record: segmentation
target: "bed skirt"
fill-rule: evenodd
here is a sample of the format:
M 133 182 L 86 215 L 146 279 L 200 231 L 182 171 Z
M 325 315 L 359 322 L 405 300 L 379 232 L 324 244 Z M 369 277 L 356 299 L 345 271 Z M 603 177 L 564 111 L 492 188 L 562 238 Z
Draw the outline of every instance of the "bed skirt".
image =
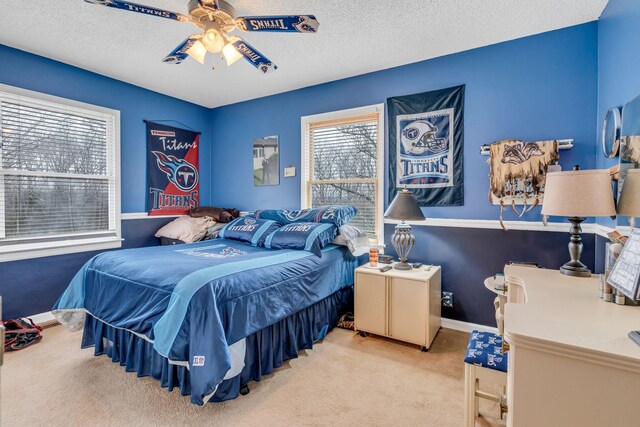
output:
M 313 343 L 323 339 L 329 330 L 337 324 L 341 314 L 349 310 L 353 300 L 353 287 L 349 286 L 338 291 L 321 301 L 251 335 L 246 338 L 245 366 L 239 375 L 222 382 L 209 402 L 218 402 L 236 398 L 240 393 L 241 388 L 251 381 L 260 381 L 263 375 L 269 374 L 288 360 L 298 358 L 298 352 L 305 349 L 312 349 Z M 125 368 L 126 372 L 136 372 L 139 377 L 151 376 L 170 391 L 177 387 L 182 395 L 190 395 L 190 377 L 186 367 L 169 364 L 168 360 L 153 350 L 153 344 L 128 331 L 110 326 L 87 314 L 82 341 L 82 348 L 95 347 L 95 356 L 105 354 Z

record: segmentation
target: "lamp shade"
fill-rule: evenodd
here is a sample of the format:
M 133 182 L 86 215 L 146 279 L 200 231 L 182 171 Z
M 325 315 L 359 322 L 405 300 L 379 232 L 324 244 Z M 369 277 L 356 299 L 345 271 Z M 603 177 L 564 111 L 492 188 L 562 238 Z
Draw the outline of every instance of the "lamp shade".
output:
M 574 171 L 551 172 L 546 175 L 544 197 L 542 211 L 542 215 L 573 217 L 585 217 L 612 216 L 616 215 L 610 175 L 608 170 L 572 170 Z
M 424 220 L 425 218 L 414 195 L 408 189 L 403 189 L 402 191 L 398 192 L 391 204 L 384 214 L 384 217 L 389 219 L 404 220 Z
M 640 217 L 640 169 L 631 169 L 626 172 L 618 205 L 618 214 L 625 215 L 632 217 Z

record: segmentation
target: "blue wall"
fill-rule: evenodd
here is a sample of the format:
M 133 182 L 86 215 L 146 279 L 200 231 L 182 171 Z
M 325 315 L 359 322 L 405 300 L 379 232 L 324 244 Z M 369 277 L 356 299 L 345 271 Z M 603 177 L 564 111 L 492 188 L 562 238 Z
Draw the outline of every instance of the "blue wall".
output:
M 567 246 L 569 239 L 568 233 L 558 232 L 526 231 L 505 231 L 493 229 L 434 227 L 419 226 L 412 229 L 416 237 L 416 245 L 411 252 L 410 261 L 419 261 L 425 264 L 433 264 L 442 266 L 442 290 L 454 293 L 454 308 L 442 308 L 442 316 L 462 321 L 495 326 L 495 313 L 493 303 L 495 295 L 484 287 L 483 279 L 503 270 L 504 265 L 510 261 L 533 262 L 544 268 L 556 269 L 569 260 Z M 594 272 L 595 235 L 586 233 L 583 237 L 584 248 L 581 260 Z M 395 227 L 388 223 L 385 227 L 385 240 L 389 242 Z M 392 246 L 387 244 L 386 252 L 397 256 Z
M 597 134 L 598 142 L 596 155 L 598 168 L 608 168 L 614 166 L 618 163 L 618 158 L 611 159 L 605 158 L 600 149 L 600 136 L 605 115 L 610 108 L 621 107 L 640 94 L 640 2 L 636 0 L 610 0 L 598 23 L 598 95 Z M 596 239 L 597 248 L 596 252 L 598 265 L 604 265 L 605 239 Z M 609 218 L 598 218 L 598 223 L 615 229 L 616 221 Z M 628 225 L 627 218 L 618 218 L 619 225 Z
M 300 204 L 300 116 L 386 102 L 387 97 L 421 92 L 466 83 L 465 124 L 465 207 L 425 208 L 426 216 L 441 218 L 497 219 L 498 209 L 486 201 L 488 186 L 486 158 L 479 155 L 480 145 L 505 138 L 538 139 L 573 138 L 577 147 L 560 155 L 565 169 L 578 163 L 584 168 L 595 168 L 595 134 L 597 110 L 598 23 L 591 23 L 369 74 L 210 110 L 50 60 L 0 46 L 0 82 L 121 110 L 122 132 L 123 212 L 143 211 L 145 196 L 145 144 L 143 119 L 174 119 L 203 131 L 201 153 L 203 203 L 250 209 L 264 207 L 297 208 Z M 566 233 L 522 232 L 450 228 L 415 227 L 418 243 L 412 254 L 414 260 L 443 265 L 444 289 L 455 291 L 455 308 L 444 312 L 446 317 L 494 325 L 491 294 L 483 288 L 481 279 L 496 272 L 508 260 L 536 260 L 548 267 L 556 267 L 567 259 Z M 31 314 L 46 310 L 64 288 L 72 274 L 92 253 L 85 253 L 0 264 L 1 291 L 6 297 L 7 316 Z M 281 169 L 292 164 L 298 168 L 298 177 L 282 178 L 279 186 L 255 188 L 252 181 L 252 142 L 257 136 L 280 134 L 281 148 Z M 150 235 L 161 224 L 153 220 L 123 221 L 123 233 L 128 247 L 158 244 Z M 585 237 L 585 262 L 593 264 L 595 238 Z M 539 210 L 524 219 L 539 220 Z M 393 227 L 386 225 L 384 234 L 391 235 Z M 519 219 L 508 211 L 505 219 Z
M 78 253 L 10 262 L 0 263 L 0 294 L 3 298 L 3 319 L 14 319 L 18 317 L 32 315 L 49 311 L 55 302 L 66 288 L 75 274 L 87 260 L 100 252 L 83 252 Z M 157 230 L 171 220 L 165 217 L 156 218 L 128 220 L 122 221 L 123 249 L 159 245 L 159 240 L 154 235 Z
M 214 109 L 211 114 L 215 146 L 212 197 L 214 203 L 248 209 L 271 207 L 294 208 L 300 207 L 300 177 L 282 178 L 279 187 L 254 187 L 252 180 L 252 142 L 256 137 L 279 134 L 281 143 L 281 168 L 292 165 L 300 168 L 300 117 L 308 115 L 386 102 L 387 97 L 416 93 L 466 83 L 464 171 L 465 181 L 465 206 L 459 207 L 425 208 L 425 216 L 442 218 L 497 219 L 498 209 L 487 202 L 489 169 L 479 151 L 481 145 L 507 138 L 530 140 L 574 138 L 576 147 L 561 153 L 561 163 L 568 167 L 578 163 L 584 168 L 595 168 L 594 150 L 597 95 L 597 22 L 582 25 L 329 83 Z M 539 209 L 525 218 L 540 220 Z M 508 212 L 505 219 L 518 219 L 513 213 Z
M 0 83 L 14 86 L 119 110 L 121 115 L 121 150 L 122 212 L 144 212 L 146 208 L 146 140 L 144 119 L 170 119 L 177 120 L 195 129 L 202 131 L 200 151 L 201 179 L 201 203 L 206 204 L 210 203 L 211 183 L 211 142 L 210 109 L 199 106 L 55 61 L 0 45 Z M 95 254 L 91 252 L 82 253 L 4 263 L 0 263 L 0 293 L 3 297 L 5 319 L 48 311 L 82 264 Z M 158 240 L 152 235 L 168 220 L 164 219 L 122 221 L 123 244 L 125 248 L 158 244 Z
M 83 102 L 119 110 L 121 115 L 122 212 L 146 212 L 146 139 L 144 119 L 154 119 L 159 120 L 170 119 L 179 121 L 194 129 L 203 132 L 200 138 L 201 200 L 203 204 L 210 202 L 211 188 L 211 142 L 210 109 L 196 105 L 49 59 L 0 45 L 0 83 Z
M 252 140 L 259 136 L 279 134 L 281 143 L 281 168 L 292 165 L 300 168 L 300 120 L 303 116 L 385 102 L 388 97 L 466 84 L 464 169 L 465 203 L 463 207 L 424 208 L 425 216 L 438 218 L 497 219 L 499 210 L 487 202 L 489 169 L 479 151 L 481 145 L 506 138 L 530 140 L 574 138 L 575 148 L 561 152 L 561 162 L 565 170 L 578 163 L 584 168 L 595 168 L 595 139 L 597 96 L 597 22 L 578 26 L 413 64 L 214 109 L 211 114 L 215 146 L 212 197 L 215 204 L 234 206 L 246 210 L 265 207 L 294 208 L 300 207 L 300 176 L 281 179 L 281 185 L 272 187 L 254 187 L 252 181 Z M 557 268 L 568 260 L 566 233 L 532 232 L 430 227 L 413 227 L 418 242 L 411 255 L 411 260 L 443 265 L 443 289 L 454 292 L 455 300 L 454 308 L 443 311 L 445 317 L 494 326 L 493 295 L 483 287 L 483 279 L 501 270 L 505 263 L 512 260 L 540 262 L 544 267 Z M 593 268 L 595 244 L 594 235 L 585 236 L 583 261 Z M 540 220 L 539 209 L 523 219 Z M 393 225 L 385 225 L 386 242 L 393 232 Z M 504 213 L 509 220 L 519 220 L 510 210 Z M 387 244 L 387 252 L 394 254 L 392 246 Z
M 598 135 L 602 128 L 602 123 L 606 113 L 610 108 L 622 106 L 640 94 L 640 0 L 610 0 L 598 23 Z M 598 146 L 597 158 L 599 167 L 609 167 L 617 164 L 617 159 L 605 159 Z

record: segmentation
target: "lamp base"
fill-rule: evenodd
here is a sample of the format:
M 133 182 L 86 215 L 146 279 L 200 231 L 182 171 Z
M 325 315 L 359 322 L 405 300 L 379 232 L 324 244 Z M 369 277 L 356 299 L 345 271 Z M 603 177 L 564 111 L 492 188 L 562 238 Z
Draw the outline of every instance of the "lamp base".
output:
M 581 236 L 582 231 L 580 224 L 586 219 L 581 217 L 571 217 L 567 219 L 571 222 L 570 232 L 571 236 L 569 246 L 568 245 L 571 260 L 563 265 L 560 269 L 561 273 L 569 276 L 578 277 L 591 277 L 591 272 L 584 264 L 580 262 L 580 258 L 583 246 Z
M 591 271 L 583 264 L 579 261 L 575 262 L 571 261 L 563 265 L 560 269 L 561 273 L 569 276 L 578 277 L 591 277 Z
M 411 270 L 413 269 L 412 265 L 409 264 L 405 261 L 401 261 L 397 263 L 395 263 L 394 268 L 400 270 Z
M 411 231 L 411 226 L 403 220 L 400 224 L 396 225 L 394 233 L 391 239 L 392 244 L 399 258 L 400 262 L 395 264 L 393 268 L 400 270 L 409 270 L 413 267 L 407 263 L 408 256 L 415 242 L 415 237 Z

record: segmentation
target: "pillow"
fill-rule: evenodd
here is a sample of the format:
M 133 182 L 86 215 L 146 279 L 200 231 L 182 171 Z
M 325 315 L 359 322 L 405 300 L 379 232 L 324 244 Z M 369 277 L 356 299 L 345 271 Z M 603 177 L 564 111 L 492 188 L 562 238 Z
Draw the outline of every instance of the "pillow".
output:
M 264 247 L 272 249 L 294 249 L 305 250 L 321 256 L 321 249 L 335 239 L 337 232 L 337 227 L 332 224 L 311 222 L 298 222 L 285 225 L 271 233 L 265 240 Z
M 255 218 L 268 219 L 276 221 L 285 224 L 300 222 L 330 223 L 338 227 L 347 223 L 357 214 L 357 209 L 352 206 L 344 205 L 342 206 L 327 206 L 298 210 L 260 210 L 251 212 L 247 215 Z
M 181 216 L 170 222 L 157 231 L 158 232 L 154 235 L 159 238 L 164 237 L 171 239 L 176 239 L 188 243 L 199 241 L 205 236 L 207 229 L 215 224 L 214 220 L 208 217 L 198 218 L 194 218 L 187 216 Z
M 346 224 L 338 228 L 338 235 L 332 243 L 337 245 L 346 246 L 354 256 L 359 256 L 369 252 L 370 246 L 370 242 L 366 233 L 353 226 Z
M 238 217 L 239 217 L 239 211 L 237 209 L 227 208 L 221 208 L 209 206 L 202 206 L 195 208 L 190 208 L 189 212 L 189 216 L 196 218 L 203 217 L 208 217 L 212 218 L 215 222 L 227 223 Z
M 226 224 L 222 223 L 215 223 L 214 225 L 208 228 L 205 236 L 202 240 L 206 240 L 215 239 L 218 235 L 220 231 L 220 230 L 226 226 Z
M 265 238 L 273 232 L 277 230 L 281 225 L 275 221 L 269 220 L 259 219 L 244 217 L 240 217 L 225 225 L 220 231 L 217 238 L 231 239 L 249 243 L 253 246 L 263 246 Z

